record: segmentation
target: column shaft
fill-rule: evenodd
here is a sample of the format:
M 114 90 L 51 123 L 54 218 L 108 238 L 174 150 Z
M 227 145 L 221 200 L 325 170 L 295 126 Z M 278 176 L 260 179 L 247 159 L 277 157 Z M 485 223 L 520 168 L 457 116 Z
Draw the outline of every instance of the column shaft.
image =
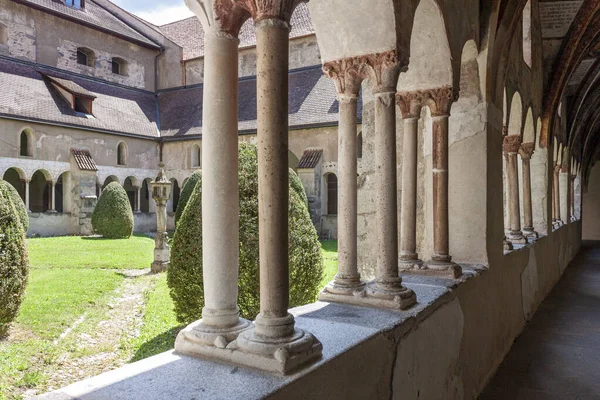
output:
M 52 212 L 56 212 L 56 184 L 55 182 L 51 182 L 51 200 L 50 211 Z
M 561 219 L 560 216 L 560 207 L 561 203 L 560 198 L 560 192 L 559 173 L 559 169 L 555 168 L 553 179 L 554 201 L 554 218 L 556 222 L 560 224 Z
M 141 187 L 137 187 L 136 190 L 136 212 L 141 212 Z
M 360 284 L 360 276 L 357 269 L 357 159 L 356 154 L 357 132 L 357 98 L 353 96 L 339 96 L 339 111 L 338 148 L 338 272 L 335 278 L 335 282 L 344 286 L 355 286 Z
M 524 214 L 523 218 L 524 224 L 524 229 L 533 229 L 532 204 L 531 181 L 531 176 L 530 159 L 522 158 L 522 169 L 523 191 L 523 210 Z
M 433 172 L 433 209 L 434 239 L 433 243 L 434 251 L 433 259 L 436 261 L 444 261 L 448 262 L 452 259 L 449 254 L 449 232 L 448 199 L 448 115 L 432 116 L 433 130 L 433 148 L 432 152 L 433 162 L 432 168 Z
M 31 212 L 30 207 L 30 182 L 29 180 L 25 180 L 25 203 L 27 211 Z
M 416 216 L 417 194 L 417 140 L 418 118 L 414 117 L 404 118 L 403 149 L 402 184 L 401 223 L 401 233 L 400 237 L 401 243 L 400 260 L 405 261 L 418 261 L 418 256 L 416 250 Z
M 205 39 L 203 130 L 202 157 L 203 161 L 202 188 L 202 212 L 203 268 L 205 303 L 202 315 L 203 324 L 212 326 L 227 327 L 235 326 L 239 319 L 237 303 L 238 284 L 239 234 L 238 210 L 239 206 L 238 179 L 238 127 L 237 123 L 238 71 L 238 40 L 231 36 L 211 32 L 206 34 Z
M 258 109 L 257 122 L 258 155 L 260 277 L 260 313 L 256 320 L 256 329 L 258 334 L 287 336 L 293 332 L 293 321 L 280 331 L 270 329 L 259 322 L 271 318 L 284 318 L 288 316 L 289 294 L 288 237 L 289 172 L 288 167 L 288 79 L 289 25 L 283 21 L 267 19 L 256 23 L 257 49 L 257 105 Z
M 507 163 L 508 192 L 509 200 L 509 216 L 511 233 L 521 233 L 520 216 L 519 187 L 518 176 L 518 164 L 517 153 L 509 153 Z

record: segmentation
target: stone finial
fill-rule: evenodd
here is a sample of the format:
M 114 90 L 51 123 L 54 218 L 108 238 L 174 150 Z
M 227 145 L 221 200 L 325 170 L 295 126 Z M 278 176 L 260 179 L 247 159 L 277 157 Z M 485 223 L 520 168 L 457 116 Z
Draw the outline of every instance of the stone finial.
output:
M 396 94 L 396 101 L 400 109 L 403 119 L 414 118 L 419 118 L 424 101 L 426 95 L 421 91 L 413 91 L 409 92 L 400 92 Z
M 520 155 L 523 160 L 530 160 L 532 156 L 535 149 L 535 144 L 532 142 L 528 142 L 526 143 L 522 143 L 521 146 L 518 151 Z
M 518 153 L 520 148 L 521 148 L 522 140 L 520 136 L 518 135 L 509 135 L 504 137 L 503 146 L 503 151 L 505 154 L 514 154 Z
M 361 57 L 353 57 L 327 62 L 323 64 L 323 70 L 326 75 L 334 81 L 339 96 L 348 96 L 352 98 L 357 98 L 361 88 L 361 84 L 364 78 L 364 70 L 366 65 L 364 61 Z
M 453 88 L 448 86 L 439 88 L 431 89 L 426 92 L 426 98 L 425 103 L 429 106 L 432 116 L 450 116 L 450 108 L 454 97 L 454 93 Z
M 235 4 L 238 4 L 246 10 L 247 10 L 255 22 L 267 19 L 272 19 L 281 20 L 289 24 L 292 15 L 295 8 L 302 2 L 307 2 L 307 0 L 234 0 Z

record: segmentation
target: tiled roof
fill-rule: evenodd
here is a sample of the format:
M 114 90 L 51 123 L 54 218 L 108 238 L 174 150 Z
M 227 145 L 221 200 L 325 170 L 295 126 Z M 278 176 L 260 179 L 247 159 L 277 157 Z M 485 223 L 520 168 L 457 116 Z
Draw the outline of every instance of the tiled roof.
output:
M 84 24 L 90 25 L 101 30 L 106 30 L 124 37 L 158 48 L 159 46 L 148 38 L 144 36 L 92 0 L 85 0 L 85 9 L 79 9 L 67 6 L 62 1 L 50 0 L 12 0 L 23 4 L 29 5 L 58 14 L 65 18 L 74 19 Z
M 91 155 L 89 150 L 85 149 L 77 149 L 71 148 L 70 150 L 73 155 L 80 170 L 94 171 L 98 171 L 97 166 Z
M 322 155 L 323 149 L 306 149 L 302 155 L 297 165 L 297 168 L 314 168 L 318 163 Z
M 0 57 L 0 116 L 11 116 L 39 121 L 53 122 L 96 130 L 132 134 L 150 137 L 159 137 L 156 122 L 156 102 L 154 93 L 132 89 L 100 81 L 85 78 L 39 65 Z M 41 73 L 50 74 L 55 79 L 67 80 L 94 96 L 93 118 L 82 117 L 76 113 L 53 85 L 43 78 Z
M 96 98 L 96 96 L 91 92 L 85 89 L 71 80 L 63 79 L 51 76 L 44 73 L 40 73 L 50 81 L 54 83 L 73 94 L 87 97 Z
M 160 30 L 170 39 L 184 49 L 184 60 L 200 57 L 204 55 L 204 32 L 201 24 L 197 17 L 194 16 L 183 20 L 160 26 Z M 291 19 L 291 26 L 290 39 L 315 33 L 312 26 L 308 6 L 304 3 L 300 3 L 295 10 Z M 239 48 L 256 46 L 256 38 L 253 21 L 250 19 L 245 22 L 240 31 L 239 37 L 240 41 Z
M 292 128 L 315 124 L 337 124 L 338 118 L 338 108 L 335 87 L 330 78 L 324 77 L 320 65 L 308 68 L 290 72 L 289 79 L 289 124 Z M 161 126 L 161 136 L 178 137 L 188 135 L 200 135 L 202 131 L 202 116 L 203 86 L 159 92 L 159 103 Z M 238 86 L 239 93 L 238 108 L 239 131 L 256 131 L 257 102 L 256 93 L 256 77 L 242 78 Z M 359 97 L 357 117 L 360 122 L 362 114 L 362 101 Z

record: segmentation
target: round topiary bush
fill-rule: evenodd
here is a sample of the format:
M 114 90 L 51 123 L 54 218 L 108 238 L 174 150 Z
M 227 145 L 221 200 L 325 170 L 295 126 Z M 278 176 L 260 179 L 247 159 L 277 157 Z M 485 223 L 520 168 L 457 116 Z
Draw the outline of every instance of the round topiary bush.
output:
M 24 294 L 28 276 L 29 265 L 25 233 L 12 199 L 13 195 L 5 185 L 0 185 L 0 337 L 5 336 L 11 323 L 17 315 Z
M 304 187 L 298 175 L 294 170 L 290 168 L 289 170 L 290 188 L 299 195 L 303 203 L 306 205 L 307 209 L 309 208 L 308 199 Z
M 196 170 L 186 181 L 181 191 L 175 215 L 175 224 L 177 224 L 180 219 L 187 204 L 192 194 L 197 183 L 201 178 L 201 170 Z
M 1 179 L 0 180 L 0 184 L 7 188 L 9 190 L 12 197 L 13 203 L 15 207 L 21 223 L 23 226 L 25 232 L 27 232 L 29 228 L 29 218 L 28 214 L 27 209 L 21 197 L 16 189 L 9 183 Z
M 183 323 L 189 323 L 201 318 L 201 312 L 204 302 L 202 267 L 202 239 L 201 202 L 202 186 L 200 178 L 176 228 L 171 249 L 171 262 L 167 277 L 178 320 Z M 248 319 L 254 319 L 259 310 L 258 184 L 257 157 L 256 146 L 248 143 L 240 143 L 239 156 L 239 182 L 240 208 L 238 304 L 241 316 Z M 316 230 L 312 224 L 308 210 L 302 198 L 294 189 L 290 188 L 289 215 L 289 231 L 290 307 L 302 305 L 316 300 L 323 273 L 321 249 Z
M 92 225 L 95 233 L 99 234 L 106 238 L 129 238 L 133 231 L 134 223 L 133 214 L 127 193 L 118 182 L 110 182 L 102 192 L 92 215 Z

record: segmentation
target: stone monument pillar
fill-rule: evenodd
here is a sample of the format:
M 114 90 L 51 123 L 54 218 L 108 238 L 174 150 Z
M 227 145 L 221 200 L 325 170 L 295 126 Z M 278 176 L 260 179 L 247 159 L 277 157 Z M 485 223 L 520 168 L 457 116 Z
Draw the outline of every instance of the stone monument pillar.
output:
M 166 207 L 171 191 L 171 183 L 164 174 L 164 166 L 162 163 L 159 165 L 160 171 L 155 180 L 150 183 L 152 193 L 152 197 L 156 203 L 157 227 L 155 241 L 154 260 L 151 266 L 151 272 L 156 273 L 164 271 L 168 268 L 170 257 L 169 249 L 167 241 L 167 212 Z

